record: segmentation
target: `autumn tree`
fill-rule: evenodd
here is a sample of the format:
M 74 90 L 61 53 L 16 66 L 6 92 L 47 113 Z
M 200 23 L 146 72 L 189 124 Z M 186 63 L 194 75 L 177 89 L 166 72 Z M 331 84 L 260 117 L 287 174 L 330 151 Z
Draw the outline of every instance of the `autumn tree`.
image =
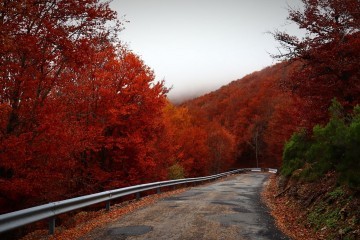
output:
M 268 121 L 268 125 L 267 129 L 264 134 L 264 140 L 267 146 L 265 150 L 267 157 L 273 161 L 272 165 L 280 168 L 282 161 L 283 146 L 293 133 L 293 132 L 301 129 L 302 128 L 306 128 L 308 124 L 303 117 L 302 106 L 304 104 L 303 99 L 296 95 L 286 92 L 282 92 L 277 99 L 277 104 L 275 104 L 273 113 L 270 117 Z
M 115 13 L 109 9 L 108 3 L 101 3 L 95 0 L 83 1 L 81 5 L 77 1 L 69 0 L 55 1 L 51 0 L 37 1 L 1 1 L 0 8 L 0 102 L 2 111 L 1 118 L 1 175 L 2 187 L 1 194 L 3 198 L 17 201 L 22 197 L 48 191 L 41 191 L 43 183 L 39 182 L 41 172 L 44 178 L 50 177 L 63 179 L 63 173 L 74 165 L 72 154 L 74 149 L 79 147 L 77 122 L 74 118 L 69 122 L 65 121 L 66 114 L 63 107 L 57 104 L 57 96 L 62 94 L 61 88 L 73 80 L 66 77 L 68 72 L 76 72 L 79 66 L 87 63 L 94 49 L 98 48 L 104 41 L 109 42 L 112 36 L 117 34 L 119 28 Z M 113 22 L 114 29 L 105 28 L 105 24 Z M 53 173 L 38 170 L 43 168 L 54 169 Z M 63 194 L 62 189 L 53 186 L 57 192 L 53 194 Z
M 234 165 L 235 159 L 235 147 L 236 145 L 235 140 L 235 136 L 218 123 L 214 122 L 210 122 L 206 128 L 208 132 L 207 142 L 209 149 L 209 163 L 208 161 L 209 168 L 212 174 L 220 173 L 229 169 Z
M 303 64 L 287 82 L 288 88 L 308 98 L 318 109 L 318 117 L 314 116 L 315 120 L 327 115 L 326 112 L 332 98 L 336 97 L 341 101 L 350 105 L 356 104 L 359 100 L 360 84 L 359 86 L 360 52 L 360 5 L 358 0 L 302 0 L 303 4 L 303 8 L 299 9 L 289 9 L 289 15 L 288 19 L 296 24 L 305 31 L 305 36 L 300 38 L 289 34 L 285 32 L 277 31 L 273 34 L 276 40 L 281 44 L 280 53 L 274 56 L 276 59 L 296 61 L 300 60 Z
M 103 162 L 105 169 L 117 172 L 113 177 L 112 182 L 113 187 L 120 184 L 114 184 L 118 181 L 123 184 L 138 183 L 151 180 L 156 175 L 154 172 L 157 160 L 152 158 L 149 153 L 152 141 L 156 137 L 161 137 L 156 134 L 160 124 L 157 118 L 161 117 L 161 113 L 162 109 L 165 105 L 165 95 L 167 91 L 162 82 L 154 83 L 154 75 L 151 69 L 145 65 L 141 59 L 132 53 L 125 52 L 120 54 L 121 58 L 118 61 L 118 67 L 113 74 L 110 75 L 110 85 L 107 85 L 105 96 L 108 102 L 104 106 L 108 107 L 107 112 L 101 115 L 106 117 L 106 122 L 103 126 L 102 135 L 100 140 L 101 148 L 98 156 Z
M 176 107 L 170 104 L 168 104 L 164 111 L 165 133 L 161 141 L 165 141 L 160 146 L 170 145 L 160 151 L 162 153 L 162 157 L 167 159 L 167 165 L 168 170 L 177 169 L 173 166 L 182 167 L 185 177 L 203 176 L 209 173 L 209 168 L 208 164 L 209 156 L 209 151 L 207 143 L 207 138 L 208 138 L 206 129 L 198 124 L 194 118 L 185 107 Z M 174 175 L 170 171 L 168 175 Z
M 31 125 L 35 125 L 36 111 L 50 95 L 55 93 L 56 87 L 64 84 L 63 74 L 76 66 L 85 62 L 87 57 L 92 51 L 98 42 L 109 39 L 111 31 L 103 27 L 107 21 L 115 21 L 117 15 L 109 9 L 108 4 L 93 0 L 84 1 L 81 5 L 72 0 L 55 1 L 51 0 L 37 1 L 2 1 L 1 6 L 0 24 L 1 38 L 1 91 L 2 103 L 8 104 L 11 109 L 5 133 L 9 134 L 15 132 L 19 133 L 22 127 L 27 128 Z
M 152 70 L 144 64 L 140 58 L 121 45 L 116 38 L 122 28 L 116 17 L 116 13 L 109 8 L 109 3 L 96 0 L 75 1 L 73 0 L 9 1 L 0 2 L 0 181 L 0 211 L 7 211 L 42 203 L 116 187 L 148 181 L 159 176 L 153 172 L 163 163 L 154 158 L 153 142 L 160 137 L 159 130 L 163 124 L 160 119 L 165 100 L 166 90 L 162 82 L 155 82 Z

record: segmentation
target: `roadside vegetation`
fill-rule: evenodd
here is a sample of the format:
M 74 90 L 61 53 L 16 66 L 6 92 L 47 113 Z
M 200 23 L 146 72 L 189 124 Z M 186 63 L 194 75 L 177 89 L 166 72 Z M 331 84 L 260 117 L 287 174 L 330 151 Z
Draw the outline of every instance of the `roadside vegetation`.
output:
M 286 208 L 280 213 L 286 215 L 299 213 L 299 218 L 295 220 L 300 222 L 302 227 L 308 227 L 315 237 L 314 239 L 358 239 L 360 232 L 360 199 L 359 195 L 360 185 L 359 173 L 360 169 L 359 158 L 360 122 L 360 109 L 357 105 L 351 114 L 345 114 L 343 107 L 335 99 L 330 109 L 331 119 L 325 126 L 315 125 L 311 134 L 303 130 L 294 134 L 284 146 L 283 163 L 277 185 L 277 194 L 266 199 L 274 204 L 292 203 L 286 205 L 293 210 Z M 301 236 L 295 236 L 295 239 L 302 239 Z M 289 229 L 293 226 L 284 224 Z
M 331 117 L 329 122 L 324 126 L 320 125 L 316 125 L 313 129 L 312 133 L 308 133 L 304 130 L 293 134 L 289 141 L 285 144 L 283 156 L 283 162 L 281 170 L 281 174 L 288 177 L 292 176 L 301 180 L 312 182 L 317 180 L 330 171 L 336 171 L 339 184 L 343 184 L 353 189 L 360 189 L 360 180 L 359 176 L 360 168 L 360 163 L 358 157 L 360 154 L 359 142 L 360 144 L 360 106 L 358 105 L 354 108 L 353 112 L 349 114 L 346 113 L 340 103 L 334 99 L 330 109 L 330 113 Z
M 275 58 L 302 62 L 301 67 L 283 83 L 284 88 L 301 97 L 303 105 L 307 110 L 302 112 L 302 118 L 311 124 L 298 125 L 298 128 L 284 145 L 280 175 L 277 179 L 273 179 L 269 187 L 276 194 L 266 193 L 265 197 L 280 227 L 294 239 L 360 239 L 360 116 L 359 61 L 360 23 L 359 12 L 360 6 L 359 1 L 321 0 L 302 0 L 303 8 L 296 9 L 290 8 L 288 19 L 307 32 L 302 38 L 292 36 L 285 32 L 276 31 L 273 36 L 281 43 L 280 53 Z

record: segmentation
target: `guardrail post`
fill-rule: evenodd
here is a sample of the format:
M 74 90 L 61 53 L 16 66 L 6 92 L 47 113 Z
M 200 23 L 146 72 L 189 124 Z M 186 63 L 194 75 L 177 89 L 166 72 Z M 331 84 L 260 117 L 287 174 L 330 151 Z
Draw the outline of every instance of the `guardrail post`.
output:
M 137 192 L 136 195 L 136 200 L 139 200 L 141 197 L 140 192 Z
M 157 190 L 157 194 L 160 194 L 161 192 L 160 187 L 158 187 Z
M 110 211 L 110 200 L 109 200 L 107 201 L 106 202 L 106 211 Z
M 55 233 L 55 224 L 56 226 L 55 221 L 55 217 L 51 217 L 49 220 L 49 234 L 52 235 Z

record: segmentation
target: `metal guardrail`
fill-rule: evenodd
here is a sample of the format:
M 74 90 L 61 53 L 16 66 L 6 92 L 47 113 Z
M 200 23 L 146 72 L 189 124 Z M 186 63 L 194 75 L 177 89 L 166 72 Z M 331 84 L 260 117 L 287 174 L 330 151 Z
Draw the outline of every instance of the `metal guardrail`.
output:
M 278 170 L 273 168 L 268 168 L 268 172 L 273 173 L 275 173 L 276 174 Z
M 157 193 L 160 193 L 160 188 L 163 187 L 173 186 L 181 184 L 192 183 L 216 179 L 225 176 L 236 173 L 248 171 L 261 171 L 266 169 L 256 168 L 243 168 L 219 174 L 204 177 L 192 178 L 164 181 L 138 185 L 98 193 L 51 203 L 21 210 L 0 215 L 0 233 L 7 231 L 32 223 L 49 218 L 49 233 L 53 234 L 55 230 L 55 219 L 57 215 L 80 209 L 95 204 L 105 202 L 107 210 L 110 210 L 110 201 L 120 197 L 132 194 L 136 194 L 136 199 L 140 198 L 140 193 L 148 190 L 157 189 Z M 268 169 L 266 171 L 276 173 L 277 169 Z
M 245 171 L 260 172 L 267 172 L 274 173 L 276 174 L 278 170 L 274 168 L 244 168 Z

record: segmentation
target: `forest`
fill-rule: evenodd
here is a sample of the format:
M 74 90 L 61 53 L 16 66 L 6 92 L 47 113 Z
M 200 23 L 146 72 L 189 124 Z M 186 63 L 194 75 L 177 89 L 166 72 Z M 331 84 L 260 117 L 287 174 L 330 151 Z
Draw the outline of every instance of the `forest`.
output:
M 273 35 L 281 45 L 282 52 L 273 56 L 279 63 L 248 75 L 215 91 L 175 107 L 167 98 L 168 91 L 163 82 L 156 82 L 153 70 L 117 39 L 124 26 L 107 2 L 95 0 L 83 0 L 81 5 L 76 0 L 10 1 L 0 2 L 0 214 L 36 205 L 111 189 L 160 180 L 209 175 L 239 167 L 281 167 L 284 145 L 295 132 L 307 132 L 306 137 L 311 139 L 313 126 L 325 126 L 331 117 L 328 110 L 335 98 L 345 115 L 349 115 L 360 99 L 360 85 L 359 78 L 360 60 L 359 4 L 357 0 L 340 1 L 336 0 L 303 0 L 304 10 L 289 9 L 289 19 L 307 32 L 303 38 L 294 37 L 285 32 L 275 31 Z M 351 120 L 343 118 L 344 126 L 353 126 Z M 351 162 L 353 169 L 359 169 L 359 162 Z M 359 128 L 353 127 L 355 133 L 350 133 L 359 136 Z
M 0 156 L 0 213 L 8 212 L 53 201 L 146 182 L 203 175 L 224 171 L 232 165 L 235 142 L 233 136 L 220 124 L 204 122 L 193 117 L 186 108 L 173 106 L 166 97 L 168 91 L 162 82 L 154 82 L 154 72 L 116 38 L 123 27 L 107 3 L 95 0 L 87 0 L 80 4 L 74 0 L 50 1 L 35 1 L 2 1 L 0 17 Z

